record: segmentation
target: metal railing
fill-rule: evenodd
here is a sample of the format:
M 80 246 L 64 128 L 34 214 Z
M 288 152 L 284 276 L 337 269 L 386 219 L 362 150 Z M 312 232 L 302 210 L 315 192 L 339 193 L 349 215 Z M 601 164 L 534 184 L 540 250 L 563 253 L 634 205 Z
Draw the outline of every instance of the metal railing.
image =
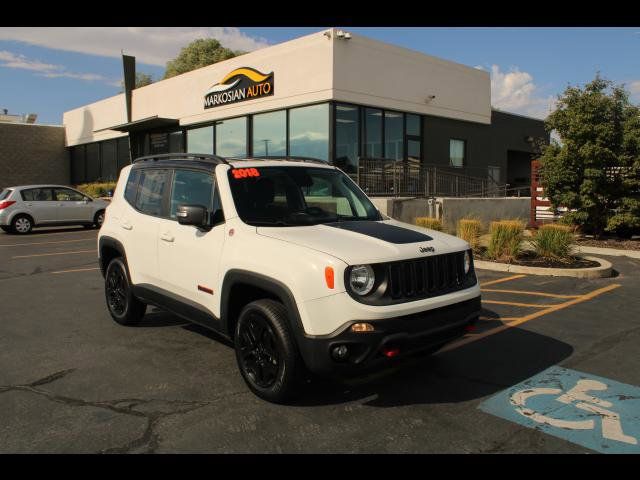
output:
M 422 164 L 418 161 L 397 161 L 384 159 L 360 158 L 356 173 L 349 174 L 369 196 L 407 196 L 428 197 L 435 196 L 470 197 L 503 196 L 527 194 L 530 187 L 509 188 L 509 184 L 499 184 L 488 178 L 477 177 L 457 172 L 451 167 Z

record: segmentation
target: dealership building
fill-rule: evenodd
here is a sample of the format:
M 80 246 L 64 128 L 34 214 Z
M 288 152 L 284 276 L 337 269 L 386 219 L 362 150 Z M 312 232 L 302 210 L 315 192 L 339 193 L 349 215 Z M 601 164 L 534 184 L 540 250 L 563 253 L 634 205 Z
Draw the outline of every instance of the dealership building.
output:
M 394 160 L 446 167 L 502 184 L 529 184 L 530 164 L 537 139 L 549 140 L 542 121 L 492 109 L 490 78 L 488 72 L 336 29 L 331 29 L 262 49 L 139 88 L 127 88 L 124 93 L 65 112 L 63 116 L 64 139 L 69 161 L 69 183 L 76 184 L 91 181 L 116 179 L 120 168 L 138 156 L 174 152 L 207 153 L 230 157 L 302 156 L 323 159 L 354 175 L 364 159 Z M 133 77 L 125 62 L 125 80 Z

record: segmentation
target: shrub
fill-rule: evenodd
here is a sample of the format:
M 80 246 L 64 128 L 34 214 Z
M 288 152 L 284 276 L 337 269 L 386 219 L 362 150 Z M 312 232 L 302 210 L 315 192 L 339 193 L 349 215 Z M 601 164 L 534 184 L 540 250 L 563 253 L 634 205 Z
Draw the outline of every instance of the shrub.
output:
M 487 252 L 488 257 L 495 260 L 502 260 L 510 262 L 516 258 L 521 250 L 521 245 L 525 224 L 519 220 L 503 220 L 501 221 L 495 221 L 491 223 L 490 232 L 491 236 Z
M 571 246 L 574 238 L 573 229 L 567 225 L 551 224 L 541 225 L 531 242 L 538 256 L 546 258 L 562 259 L 566 259 L 570 256 Z
M 109 191 L 115 190 L 116 182 L 93 182 L 95 183 L 90 183 L 78 185 L 76 188 L 80 191 L 94 198 L 103 197 L 107 196 Z
M 479 245 L 480 234 L 482 226 L 481 220 L 473 219 L 460 219 L 457 226 L 457 231 L 456 235 L 469 243 L 472 249 L 475 251 L 478 249 Z
M 430 217 L 417 217 L 414 221 L 415 224 L 419 226 L 434 230 L 441 231 L 443 230 L 442 222 L 438 219 Z

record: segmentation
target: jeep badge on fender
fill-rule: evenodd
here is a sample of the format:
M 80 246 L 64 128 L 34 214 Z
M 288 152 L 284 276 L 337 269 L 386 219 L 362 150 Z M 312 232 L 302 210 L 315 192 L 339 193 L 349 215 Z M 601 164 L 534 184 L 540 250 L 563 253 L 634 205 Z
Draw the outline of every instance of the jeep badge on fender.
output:
M 285 402 L 300 390 L 308 372 L 324 375 L 344 375 L 384 367 L 394 358 L 434 352 L 461 335 L 480 316 L 480 292 L 468 243 L 457 237 L 383 217 L 359 186 L 338 168 L 316 159 L 225 159 L 214 155 L 179 153 L 138 158 L 121 170 L 118 183 L 98 238 L 99 263 L 105 282 L 106 305 L 114 321 L 126 326 L 140 322 L 150 304 L 214 331 L 233 343 L 239 371 L 251 392 L 270 402 Z

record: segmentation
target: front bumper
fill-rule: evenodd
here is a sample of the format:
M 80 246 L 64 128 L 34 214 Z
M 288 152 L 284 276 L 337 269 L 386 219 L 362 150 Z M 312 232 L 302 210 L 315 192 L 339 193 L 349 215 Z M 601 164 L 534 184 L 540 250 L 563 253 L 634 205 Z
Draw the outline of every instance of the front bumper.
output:
M 351 333 L 350 326 L 354 323 L 368 320 L 353 320 L 338 331 L 330 335 L 314 336 L 305 335 L 299 339 L 299 348 L 306 365 L 312 372 L 323 374 L 354 374 L 381 367 L 393 360 L 438 347 L 464 335 L 467 326 L 474 323 L 480 314 L 481 306 L 480 296 L 471 299 L 442 307 L 407 315 L 370 322 L 375 326 L 375 331 L 366 333 Z M 346 346 L 348 351 L 347 358 L 337 361 L 332 355 L 333 348 L 342 345 Z M 384 355 L 382 350 L 397 349 L 399 353 L 391 359 Z

